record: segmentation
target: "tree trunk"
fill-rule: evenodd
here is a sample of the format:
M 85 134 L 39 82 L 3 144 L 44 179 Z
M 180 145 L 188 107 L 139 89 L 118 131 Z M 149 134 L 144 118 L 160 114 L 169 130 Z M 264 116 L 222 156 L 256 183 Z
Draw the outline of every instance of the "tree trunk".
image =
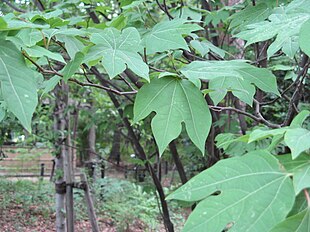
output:
M 64 163 L 65 149 L 63 145 L 63 141 L 65 138 L 63 132 L 65 128 L 64 111 L 64 103 L 61 96 L 61 87 L 57 86 L 54 92 L 56 97 L 54 113 L 54 119 L 55 121 L 54 126 L 55 136 L 56 134 L 55 145 L 56 154 L 55 161 L 55 171 L 56 175 L 55 184 L 56 196 L 55 194 L 56 212 L 56 232 L 65 232 L 65 204 L 66 186 L 64 178 Z
M 55 148 L 56 152 L 55 167 L 56 178 L 55 183 L 56 194 L 55 198 L 56 202 L 56 232 L 62 232 L 66 231 L 69 232 L 74 232 L 73 209 L 73 204 L 72 173 L 71 150 L 71 142 L 69 128 L 69 113 L 65 113 L 66 109 L 68 105 L 68 97 L 69 89 L 68 84 L 62 83 L 62 85 L 56 87 L 54 92 L 56 97 L 54 116 L 55 121 L 54 128 L 56 133 Z M 66 213 L 66 218 L 65 215 L 65 211 Z
M 85 163 L 89 177 L 91 177 L 93 181 L 95 180 L 96 176 L 96 168 L 98 163 L 98 159 L 95 146 L 96 144 L 96 125 L 92 125 L 89 130 L 88 132 L 87 141 L 88 146 L 87 149 L 87 155 L 88 159 Z
M 188 179 L 187 179 L 185 171 L 182 163 L 180 158 L 174 141 L 172 141 L 169 145 L 170 151 L 172 155 L 172 157 L 176 166 L 176 168 L 179 174 L 182 184 L 184 184 L 186 183 Z
M 121 134 L 118 128 L 116 128 L 114 132 L 113 139 L 113 143 L 111 151 L 109 156 L 109 160 L 114 161 L 119 165 L 120 159 L 120 146 L 121 138 Z

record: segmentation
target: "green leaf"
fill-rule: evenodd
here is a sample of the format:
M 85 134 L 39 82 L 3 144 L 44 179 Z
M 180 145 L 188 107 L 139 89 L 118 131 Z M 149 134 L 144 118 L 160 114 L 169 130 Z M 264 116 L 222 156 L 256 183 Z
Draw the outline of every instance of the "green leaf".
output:
M 309 117 L 310 113 L 310 111 L 308 110 L 304 110 L 299 113 L 298 114 L 293 120 L 290 125 L 292 127 L 302 127 L 302 125 L 306 118 Z
M 308 208 L 303 211 L 295 215 L 288 218 L 273 228 L 270 232 L 303 232 L 310 231 L 310 208 Z
M 303 192 L 301 192 L 296 196 L 294 205 L 292 209 L 288 215 L 288 217 L 292 216 L 296 214 L 297 214 L 302 211 L 308 207 L 307 201 L 305 197 L 305 193 Z M 306 191 L 309 193 L 309 190 Z
M 231 91 L 233 94 L 235 96 L 241 100 L 249 105 L 252 105 L 253 99 L 253 97 L 255 93 L 255 87 L 251 83 L 241 79 L 242 78 L 221 77 L 214 80 L 210 81 L 209 85 L 209 89 L 211 89 L 215 91 L 209 93 L 209 95 L 213 101 L 216 106 L 226 95 L 228 91 Z
M 97 59 L 102 57 L 102 63 L 110 78 L 113 78 L 117 75 L 121 73 L 126 69 L 126 65 L 135 73 L 140 76 L 149 81 L 149 69 L 140 56 L 137 52 L 141 50 L 140 41 L 140 36 L 138 32 L 135 28 L 126 28 L 121 32 L 114 28 L 108 28 L 100 33 L 93 33 L 90 40 L 96 45 L 90 48 L 88 53 L 85 58 L 85 62 L 89 62 Z
M 25 28 L 35 28 L 40 29 L 49 28 L 49 25 L 33 24 L 35 23 L 28 22 L 23 19 L 22 20 L 16 17 L 15 16 L 14 14 L 10 13 L 1 18 L 7 23 L 5 25 L 3 22 L 1 28 L 0 26 L 0 31 L 8 31 L 17 30 Z
M 43 35 L 39 30 L 35 29 L 24 29 L 20 31 L 16 36 L 20 38 L 23 42 L 23 44 L 29 47 L 36 45 L 36 43 L 42 40 L 43 39 Z
M 220 161 L 210 168 L 197 175 L 169 196 L 168 199 L 176 199 L 186 201 L 197 201 L 202 200 L 197 206 L 186 222 L 183 231 L 204 232 L 204 231 L 221 232 L 226 226 L 231 227 L 230 231 L 255 232 L 268 231 L 277 224 L 282 221 L 293 206 L 295 197 L 294 190 L 289 175 L 283 172 L 279 162 L 272 155 L 264 153 L 260 154 L 256 153 Z M 209 196 L 219 191 L 219 195 Z
M 181 18 L 187 20 L 189 18 L 196 21 L 200 21 L 202 17 L 202 14 L 198 11 L 202 11 L 200 9 L 196 8 L 189 7 L 187 6 L 183 6 L 183 7 L 171 9 L 171 15 L 175 18 Z
M 6 113 L 2 106 L 0 106 L 0 123 L 5 117 Z
M 7 27 L 8 26 L 6 22 L 3 18 L 4 17 L 0 17 L 0 31 L 2 29 L 6 29 Z
M 234 14 L 230 17 L 231 21 L 230 25 L 229 26 L 230 28 L 239 29 L 244 29 L 247 25 L 259 22 L 266 19 L 271 13 L 273 11 L 264 3 L 258 3 L 255 7 L 251 4 L 249 5 L 244 9 Z
M 185 40 L 182 35 L 187 35 L 194 31 L 202 30 L 202 28 L 196 24 L 186 23 L 186 20 L 179 19 L 175 19 L 170 21 L 164 21 L 157 24 L 153 27 L 151 31 L 144 36 L 145 45 L 146 45 L 147 54 L 153 54 L 157 52 L 162 52 L 167 51 L 173 49 L 182 49 L 189 50 L 188 46 Z
M 307 54 L 309 57 L 310 55 L 310 24 L 310 20 L 307 20 L 301 27 L 300 31 L 299 42 L 301 50 Z
M 63 74 L 63 77 L 64 81 L 68 81 L 69 78 L 74 75 L 76 71 L 78 71 L 82 62 L 84 58 L 84 54 L 80 52 L 78 52 L 77 54 L 76 52 L 74 59 L 69 62 L 64 68 L 61 73 Z
M 250 143 L 256 141 L 267 138 L 271 136 L 275 136 L 284 135 L 287 129 L 287 127 L 284 127 L 282 128 L 270 130 L 265 130 L 257 129 L 253 131 L 250 135 L 249 140 L 248 142 Z
M 255 145 L 254 143 L 250 144 L 247 143 L 249 135 L 237 136 L 233 134 L 229 133 L 222 133 L 218 135 L 217 135 L 215 139 L 217 148 L 223 149 L 223 150 L 225 154 L 231 156 L 229 157 L 239 156 L 243 155 L 251 151 L 255 150 Z
M 159 149 L 159 153 L 162 154 L 169 143 L 174 139 L 178 137 L 181 132 L 182 126 L 182 122 L 184 122 L 186 127 L 187 132 L 190 138 L 193 142 L 201 151 L 204 155 L 205 143 L 211 124 L 211 115 L 208 107 L 201 93 L 197 87 L 188 80 L 182 80 L 172 77 L 162 77 L 162 78 L 152 80 L 150 84 L 144 85 L 139 91 L 136 97 L 134 108 L 134 121 L 136 122 L 148 116 L 152 112 L 156 112 L 156 115 L 153 119 L 151 125 L 154 136 Z
M 26 66 L 25 62 L 21 53 L 15 46 L 12 42 L 8 41 L 0 41 L 0 77 L 2 94 L 8 108 L 19 120 L 24 127 L 30 132 L 31 130 L 31 121 L 33 113 L 37 105 L 37 73 Z
M 284 140 L 289 148 L 290 148 L 292 154 L 292 158 L 294 159 L 298 157 L 302 152 L 308 150 L 310 147 L 310 131 L 306 129 L 300 128 L 295 128 L 291 129 L 288 129 L 284 137 Z
M 119 30 L 123 29 L 126 26 L 127 22 L 127 17 L 126 17 L 122 14 L 112 20 L 109 24 L 108 22 L 107 24 L 109 27 L 113 27 Z
M 234 60 L 230 61 L 195 61 L 181 69 L 181 73 L 189 79 L 206 79 L 210 81 L 209 88 L 215 90 L 215 92 L 211 92 L 210 96 L 214 102 L 216 104 L 223 99 L 228 91 L 232 91 L 232 93 L 243 101 L 250 105 L 252 104 L 255 91 L 253 84 L 263 91 L 270 92 L 279 95 L 279 93 L 277 89 L 276 78 L 269 70 L 252 66 L 240 60 Z
M 305 153 L 304 153 L 297 157 L 296 159 L 292 160 L 291 154 L 282 155 L 276 156 L 287 171 L 293 173 L 293 181 L 296 194 L 297 195 L 304 189 L 310 187 L 310 170 L 309 155 Z
M 73 36 L 59 35 L 56 36 L 57 40 L 58 40 L 64 43 L 66 49 L 71 59 L 73 59 L 75 56 L 77 52 L 82 51 L 85 46 L 84 46 L 82 42 Z
M 54 76 L 48 80 L 45 80 L 42 85 L 43 90 L 42 95 L 51 91 L 54 89 L 61 79 L 61 77 L 54 75 L 56 76 Z
M 298 48 L 297 44 L 297 39 L 301 26 L 306 21 L 310 18 L 309 2 L 304 0 L 298 1 L 295 0 L 291 3 L 282 9 L 280 9 L 269 16 L 268 21 L 264 21 L 248 25 L 246 30 L 240 32 L 235 36 L 242 39 L 247 40 L 247 46 L 254 43 L 267 40 L 272 38 L 276 36 L 276 39 L 272 42 L 267 51 L 268 57 L 269 58 L 276 52 L 281 49 L 289 56 L 292 57 L 294 56 Z
M 203 56 L 204 56 L 210 52 L 211 51 L 215 54 L 222 58 L 225 56 L 225 51 L 215 46 L 210 42 L 208 41 L 204 41 L 192 40 L 190 43 L 191 46 L 196 50 Z
M 32 57 L 47 57 L 53 60 L 60 61 L 58 62 L 66 63 L 62 56 L 58 53 L 52 52 L 42 47 L 35 45 L 35 46 L 27 48 L 24 48 L 28 55 Z

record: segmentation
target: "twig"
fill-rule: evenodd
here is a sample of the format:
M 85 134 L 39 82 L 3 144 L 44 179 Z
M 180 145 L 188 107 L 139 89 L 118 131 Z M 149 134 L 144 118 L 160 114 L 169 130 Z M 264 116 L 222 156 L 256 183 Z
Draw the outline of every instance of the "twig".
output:
M 310 197 L 308 192 L 307 189 L 304 189 L 304 192 L 306 199 L 308 207 L 310 207 Z
M 11 3 L 7 0 L 1 0 L 8 5 L 10 7 L 16 11 L 22 13 L 26 13 L 26 11 L 22 9 L 17 7 L 13 4 Z
M 156 0 L 156 2 L 159 7 L 162 11 L 166 13 L 166 14 L 170 20 L 173 19 L 174 19 L 172 15 L 170 13 L 166 4 L 166 0 L 163 0 L 163 4 L 164 6 L 161 5 L 158 0 Z
M 301 96 L 301 90 L 303 85 L 303 81 L 307 74 L 310 63 L 309 61 L 309 57 L 305 54 L 304 53 L 300 66 L 301 68 L 295 82 L 293 83 L 294 85 L 297 84 L 296 88 L 291 98 L 289 103 L 288 112 L 284 121 L 281 126 L 285 126 L 289 125 L 293 118 L 295 114 L 295 112 L 298 113 L 298 109 L 297 111 L 295 110 Z
M 242 114 L 252 119 L 257 122 L 260 122 L 266 125 L 271 128 L 279 128 L 280 126 L 281 125 L 274 124 L 269 122 L 260 115 L 257 117 L 247 112 L 231 107 L 227 107 L 211 106 L 209 104 L 209 107 L 211 110 L 220 112 L 226 110 L 233 111 L 239 114 Z
M 132 91 L 136 91 L 138 90 L 134 89 L 130 82 L 126 80 L 126 78 L 120 74 L 119 77 L 120 75 L 120 77 Z
M 114 93 L 118 95 L 132 95 L 137 93 L 137 91 L 136 90 L 125 92 L 114 89 L 100 85 L 91 83 L 85 83 L 77 80 L 73 78 L 69 78 L 69 82 L 73 82 L 81 86 L 86 86 L 98 88 Z M 54 70 L 47 70 L 43 68 L 39 65 L 23 51 L 22 54 L 33 64 L 39 69 L 42 74 L 51 74 L 63 77 L 63 74 L 60 73 Z
M 166 70 L 160 69 L 153 66 L 149 65 L 149 68 L 155 71 L 160 72 L 166 72 Z
M 69 81 L 72 82 L 73 82 L 81 86 L 86 86 L 93 87 L 105 90 L 106 91 L 114 93 L 118 95 L 132 95 L 137 93 L 137 91 L 136 90 L 132 91 L 125 92 L 121 92 L 117 90 L 113 89 L 109 87 L 106 87 L 101 85 L 89 83 L 85 83 L 80 81 L 73 78 L 69 78 Z
M 40 11 L 44 11 L 45 9 L 44 5 L 43 4 L 40 0 L 33 0 L 33 1 L 36 6 Z
M 47 70 L 42 67 L 35 62 L 25 51 L 22 51 L 23 56 L 26 58 L 33 64 L 37 67 L 42 74 L 49 74 L 56 75 L 62 77 L 63 77 L 63 74 L 60 73 L 54 70 Z
M 260 120 L 260 122 L 264 123 L 266 125 L 271 128 L 278 128 L 282 127 L 280 125 L 271 123 L 264 118 L 260 112 L 260 103 L 255 99 L 254 98 L 254 102 L 256 105 L 256 113 L 258 117 Z

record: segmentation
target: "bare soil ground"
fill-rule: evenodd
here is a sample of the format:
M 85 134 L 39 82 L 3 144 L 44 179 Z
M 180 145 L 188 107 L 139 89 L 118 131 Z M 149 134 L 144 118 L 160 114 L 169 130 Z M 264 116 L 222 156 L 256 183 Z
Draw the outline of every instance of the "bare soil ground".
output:
M 52 232 L 56 231 L 54 227 L 55 227 L 55 215 L 42 215 L 41 216 L 42 212 L 37 211 L 36 207 L 32 206 L 28 208 L 26 213 L 23 206 L 17 205 L 12 205 L 5 210 L 0 210 L 0 231 L 3 232 Z M 102 232 L 117 232 L 115 225 L 112 225 L 110 219 L 98 218 L 100 230 Z M 90 232 L 92 231 L 90 222 L 86 220 L 80 220 L 75 222 L 75 232 Z M 143 225 L 137 221 L 133 227 L 126 230 L 128 232 L 143 232 Z

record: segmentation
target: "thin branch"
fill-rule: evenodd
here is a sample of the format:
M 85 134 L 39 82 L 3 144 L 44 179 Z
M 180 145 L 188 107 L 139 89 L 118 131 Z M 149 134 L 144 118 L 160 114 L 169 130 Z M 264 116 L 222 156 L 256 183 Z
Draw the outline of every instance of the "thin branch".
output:
M 280 128 L 281 126 L 277 124 L 274 124 L 266 120 L 262 115 L 260 111 L 260 103 L 255 99 L 254 98 L 254 102 L 256 105 L 256 111 L 255 111 L 257 115 L 260 120 L 260 122 L 264 123 L 266 125 L 271 128 Z
M 166 0 L 163 1 L 163 6 L 160 4 L 158 0 L 156 0 L 156 2 L 159 7 L 162 11 L 166 13 L 166 14 L 170 20 L 173 19 L 174 19 L 172 15 L 170 13 L 166 4 Z
M 252 114 L 232 107 L 228 107 L 210 106 L 209 104 L 209 107 L 211 110 L 219 112 L 227 110 L 236 112 L 236 113 L 245 115 L 246 116 L 254 120 L 254 121 L 262 123 L 266 125 L 271 128 L 280 128 L 280 125 L 274 124 L 269 122 L 260 115 L 258 117 L 253 115 Z
M 29 60 L 32 64 L 36 66 L 42 74 L 49 74 L 56 75 L 62 77 L 63 77 L 63 74 L 60 73 L 54 70 L 47 70 L 42 67 L 35 62 L 25 51 L 22 51 L 22 55 Z
M 85 86 L 93 87 L 105 90 L 106 91 L 114 93 L 118 95 L 132 95 L 137 93 L 137 91 L 136 90 L 132 91 L 125 92 L 121 92 L 117 90 L 113 89 L 109 87 L 104 86 L 96 84 L 89 83 L 85 83 L 73 78 L 69 78 L 69 81 L 72 82 L 73 82 L 79 85 L 84 87 Z
M 43 4 L 40 0 L 33 0 L 33 1 L 35 5 L 40 11 L 44 11 L 45 9 L 44 5 Z
M 93 87 L 105 90 L 106 91 L 114 93 L 118 95 L 132 95 L 137 93 L 137 91 L 136 90 L 125 92 L 114 89 L 100 85 L 91 83 L 85 83 L 73 78 L 69 78 L 69 82 L 73 82 L 81 86 L 86 86 Z M 39 65 L 23 51 L 22 54 L 33 64 L 37 67 L 42 74 L 51 74 L 63 77 L 63 74 L 60 73 L 54 70 L 47 70 L 43 68 Z M 131 100 L 130 98 L 129 100 Z
M 7 0 L 2 0 L 2 2 L 3 2 L 16 11 L 22 13 L 26 13 L 26 11 L 20 8 L 19 8 L 13 4 L 11 3 Z
M 307 189 L 304 189 L 304 192 L 306 199 L 308 207 L 310 207 L 310 197 L 308 192 Z
M 153 66 L 149 65 L 149 68 L 155 71 L 160 72 L 166 72 L 166 70 L 160 69 Z
M 294 84 L 297 84 L 296 88 L 291 98 L 289 103 L 288 112 L 284 121 L 282 124 L 282 126 L 286 126 L 290 124 L 293 119 L 294 115 L 298 113 L 299 112 L 295 110 L 302 95 L 301 90 L 303 86 L 303 81 L 306 76 L 310 65 L 309 58 L 306 54 L 304 54 L 300 65 L 301 68 Z
M 119 75 L 120 77 L 132 91 L 138 91 L 135 89 L 134 88 L 129 81 L 128 82 L 124 76 L 122 76 L 122 74 Z

